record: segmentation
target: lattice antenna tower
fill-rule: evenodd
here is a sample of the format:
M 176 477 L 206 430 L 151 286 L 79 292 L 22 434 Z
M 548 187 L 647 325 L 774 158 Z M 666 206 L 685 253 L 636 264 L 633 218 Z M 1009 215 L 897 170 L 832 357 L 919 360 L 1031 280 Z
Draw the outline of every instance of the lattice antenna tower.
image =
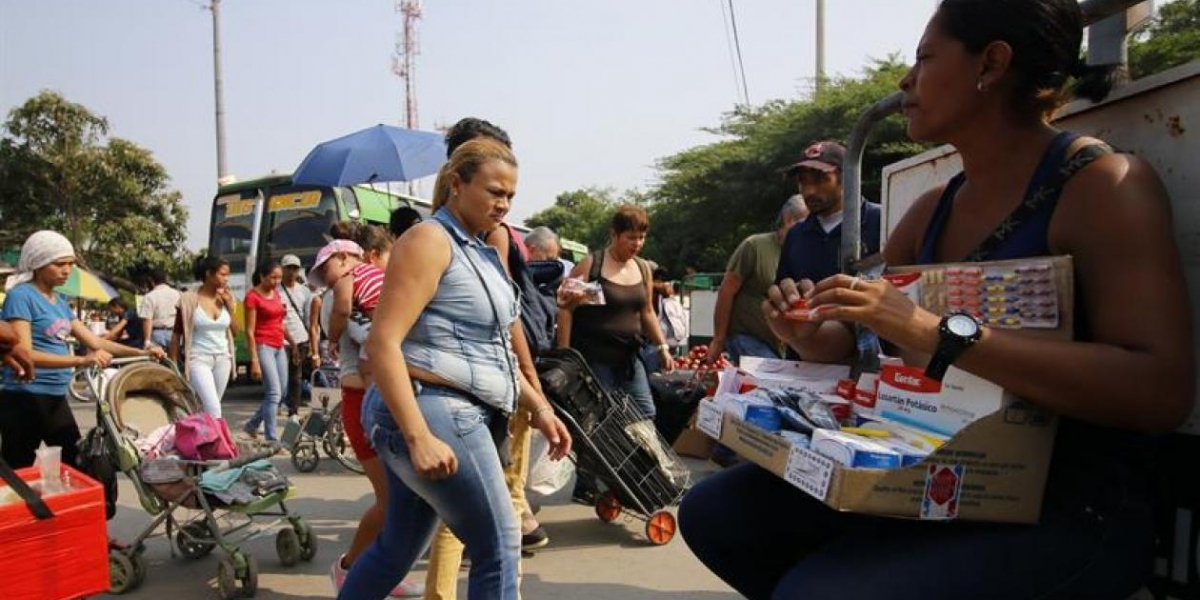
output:
M 392 64 L 392 72 L 405 82 L 405 128 L 418 129 L 418 114 L 416 90 L 416 59 L 420 52 L 417 31 L 417 22 L 423 15 L 422 0 L 396 0 L 395 11 L 402 16 L 402 28 L 396 41 Z

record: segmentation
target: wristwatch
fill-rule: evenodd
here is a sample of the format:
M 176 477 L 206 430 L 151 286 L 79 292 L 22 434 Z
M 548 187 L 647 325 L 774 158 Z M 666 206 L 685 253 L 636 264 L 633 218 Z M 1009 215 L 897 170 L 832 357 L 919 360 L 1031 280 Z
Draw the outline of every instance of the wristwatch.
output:
M 982 332 L 981 325 L 972 315 L 961 312 L 954 312 L 943 317 L 939 325 L 939 343 L 925 370 L 925 377 L 940 382 L 944 376 L 949 366 L 968 348 L 980 339 Z

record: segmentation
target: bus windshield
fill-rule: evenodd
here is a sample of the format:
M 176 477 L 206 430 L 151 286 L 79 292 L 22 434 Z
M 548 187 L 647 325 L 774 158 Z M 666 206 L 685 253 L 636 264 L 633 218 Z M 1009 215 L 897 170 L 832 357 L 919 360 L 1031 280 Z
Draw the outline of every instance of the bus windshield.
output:
M 311 265 L 324 242 L 331 226 L 339 220 L 338 202 L 333 189 L 328 187 L 319 188 L 287 186 L 271 188 L 264 213 L 263 230 L 266 234 L 264 248 L 266 258 L 279 259 L 286 254 L 296 254 L 304 265 Z
M 211 254 L 222 257 L 229 262 L 233 272 L 244 273 L 246 256 L 252 251 L 253 235 L 254 211 L 257 194 L 255 189 L 217 197 L 214 202 L 209 250 Z

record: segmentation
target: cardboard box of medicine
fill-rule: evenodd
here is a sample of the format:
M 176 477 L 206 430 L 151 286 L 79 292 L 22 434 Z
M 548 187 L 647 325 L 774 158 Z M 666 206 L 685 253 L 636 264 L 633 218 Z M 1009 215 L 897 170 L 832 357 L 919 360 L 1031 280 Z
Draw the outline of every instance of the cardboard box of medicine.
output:
M 995 412 L 971 424 L 926 459 L 906 468 L 888 470 L 848 468 L 814 450 L 795 446 L 790 441 L 745 422 L 708 400 L 700 403 L 697 427 L 743 457 L 778 475 L 836 510 L 893 517 L 1032 523 L 1038 521 L 1056 430 L 1056 417 L 1015 399 Z
M 1057 417 L 1009 394 L 999 387 L 951 367 L 942 390 L 959 398 L 956 402 L 938 397 L 938 402 L 958 405 L 939 414 L 943 430 L 954 430 L 953 437 L 931 455 L 913 465 L 893 470 L 848 468 L 827 457 L 744 422 L 709 400 L 699 404 L 697 427 L 744 457 L 775 473 L 836 510 L 893 517 L 1031 523 L 1038 521 L 1057 427 Z M 1019 331 L 1021 335 L 1071 340 L 1074 324 L 1073 263 L 1069 256 L 1021 260 L 889 268 L 888 273 L 920 273 L 920 278 L 908 277 L 899 280 L 910 288 L 902 290 L 926 309 L 939 314 L 958 309 L 976 313 L 989 326 Z M 867 413 L 879 414 L 886 403 L 880 397 Z M 920 364 L 921 357 L 907 357 L 909 364 Z M 903 402 L 893 385 L 893 401 Z M 887 385 L 880 379 L 879 397 Z M 916 396 L 915 401 L 930 400 L 930 396 Z

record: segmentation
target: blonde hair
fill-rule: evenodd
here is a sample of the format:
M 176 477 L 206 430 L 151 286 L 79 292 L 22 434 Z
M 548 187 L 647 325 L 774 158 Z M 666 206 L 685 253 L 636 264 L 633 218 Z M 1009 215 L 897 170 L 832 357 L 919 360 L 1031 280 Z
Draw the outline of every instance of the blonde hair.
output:
M 492 161 L 501 161 L 515 168 L 518 166 L 515 156 L 509 148 L 501 143 L 490 138 L 482 137 L 463 143 L 453 152 L 448 162 L 441 167 L 436 180 L 432 202 L 432 211 L 435 212 L 449 201 L 451 194 L 451 178 L 456 174 L 463 183 L 469 183 L 482 165 Z

